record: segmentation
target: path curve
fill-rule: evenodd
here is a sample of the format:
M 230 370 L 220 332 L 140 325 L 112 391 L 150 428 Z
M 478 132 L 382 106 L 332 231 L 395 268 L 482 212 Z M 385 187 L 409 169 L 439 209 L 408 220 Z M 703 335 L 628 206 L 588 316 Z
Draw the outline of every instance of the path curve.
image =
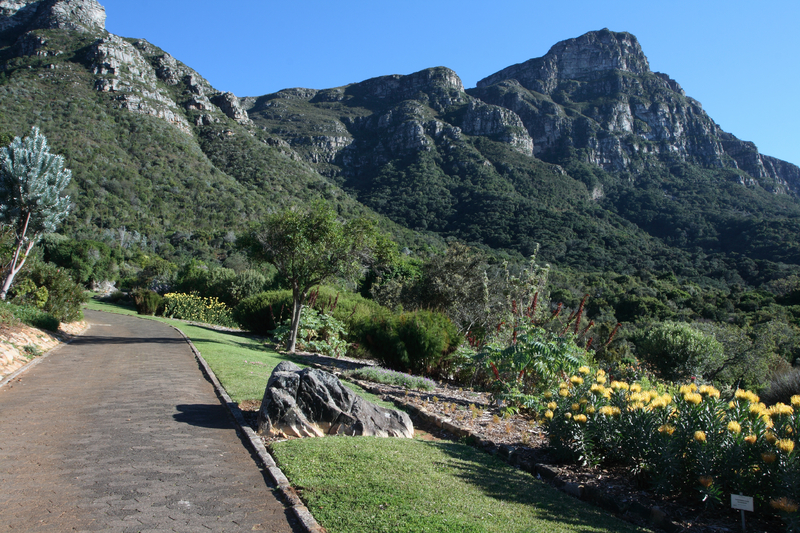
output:
M 127 316 L 88 311 L 84 312 L 91 329 L 67 345 L 62 346 L 39 364 L 0 389 L 0 531 L 98 531 L 121 532 L 160 531 L 302 531 L 296 520 L 266 485 L 265 477 L 237 435 L 233 425 L 182 336 L 164 323 Z

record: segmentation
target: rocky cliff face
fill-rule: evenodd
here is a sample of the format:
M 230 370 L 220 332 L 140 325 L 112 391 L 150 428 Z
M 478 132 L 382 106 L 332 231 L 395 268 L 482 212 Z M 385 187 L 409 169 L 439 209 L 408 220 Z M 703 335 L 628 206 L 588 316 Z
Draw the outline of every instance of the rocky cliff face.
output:
M 105 9 L 95 0 L 1 0 L 0 5 L 0 34 L 9 30 L 22 29 L 28 31 L 38 29 L 64 29 L 85 32 L 101 31 L 105 29 L 105 22 L 106 16 Z
M 652 159 L 667 156 L 706 167 L 743 169 L 768 191 L 800 193 L 800 185 L 794 165 L 776 165 L 757 152 L 754 146 L 723 132 L 703 110 L 700 103 L 686 96 L 679 84 L 664 74 L 650 71 L 648 62 L 636 38 L 629 34 L 603 30 L 555 44 L 545 56 L 506 68 L 480 81 L 469 94 L 484 101 L 512 110 L 521 118 L 533 141 L 533 153 L 546 160 L 558 161 L 568 147 L 582 150 L 586 161 L 613 172 L 636 171 Z

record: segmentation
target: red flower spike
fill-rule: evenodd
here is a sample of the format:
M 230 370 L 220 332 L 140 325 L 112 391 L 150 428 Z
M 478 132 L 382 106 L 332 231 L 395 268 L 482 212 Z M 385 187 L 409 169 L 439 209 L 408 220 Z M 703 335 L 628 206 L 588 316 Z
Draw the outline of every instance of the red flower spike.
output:
M 498 371 L 494 363 L 490 361 L 489 363 L 497 380 L 500 380 L 500 376 Z

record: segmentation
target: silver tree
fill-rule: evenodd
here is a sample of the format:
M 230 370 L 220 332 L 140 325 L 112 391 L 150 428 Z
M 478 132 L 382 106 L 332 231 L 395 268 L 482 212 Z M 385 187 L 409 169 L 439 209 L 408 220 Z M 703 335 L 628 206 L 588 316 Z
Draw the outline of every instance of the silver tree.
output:
M 11 259 L 4 269 L 2 286 L 0 290 L 0 299 L 4 300 L 16 274 L 21 270 L 32 248 L 44 234 L 54 232 L 57 226 L 67 215 L 70 209 L 69 196 L 62 197 L 61 193 L 71 180 L 71 171 L 64 168 L 64 160 L 62 156 L 51 154 L 45 136 L 34 126 L 30 134 L 23 139 L 16 137 L 9 146 L 0 149 L 0 222 L 12 231 L 15 241 Z

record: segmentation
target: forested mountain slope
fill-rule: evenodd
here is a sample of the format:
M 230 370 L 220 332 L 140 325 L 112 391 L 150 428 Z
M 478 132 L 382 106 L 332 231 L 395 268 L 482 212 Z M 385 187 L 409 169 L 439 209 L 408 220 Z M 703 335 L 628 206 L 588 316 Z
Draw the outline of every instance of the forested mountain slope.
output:
M 672 271 L 683 277 L 758 284 L 793 273 L 800 264 L 800 168 L 758 153 L 755 146 L 724 132 L 670 77 L 652 71 L 634 35 L 603 30 L 556 44 L 545 56 L 498 71 L 467 90 L 454 71 L 440 66 L 405 76 L 385 76 L 333 89 L 288 89 L 264 96 L 240 98 L 214 89 L 201 75 L 145 41 L 114 36 L 104 30 L 105 10 L 94 0 L 0 1 L 0 131 L 20 136 L 38 124 L 75 173 L 70 192 L 76 206 L 63 230 L 72 236 L 134 242 L 165 257 L 183 254 L 223 257 L 237 230 L 273 207 L 323 198 L 334 201 L 344 215 L 374 211 L 394 221 L 393 231 L 407 244 L 433 242 L 401 227 L 527 256 L 541 243 L 541 259 L 580 271 Z

